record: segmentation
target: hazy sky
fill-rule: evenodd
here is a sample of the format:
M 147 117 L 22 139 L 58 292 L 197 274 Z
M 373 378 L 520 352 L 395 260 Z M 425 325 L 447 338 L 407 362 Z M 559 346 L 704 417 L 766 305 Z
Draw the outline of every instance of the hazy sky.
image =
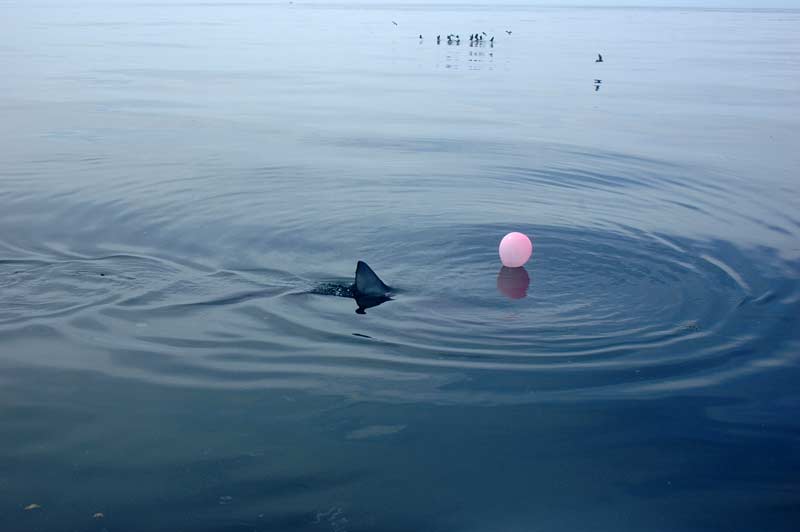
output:
M 645 6 L 649 7 L 666 6 L 694 7 L 763 8 L 800 8 L 800 0 L 493 0 L 321 0 L 293 0 L 297 4 L 334 4 L 351 3 L 374 4 L 484 4 L 522 4 L 534 6 Z M 228 2 L 233 3 L 263 3 L 267 4 L 286 3 L 280 0 L 151 0 L 106 0 L 106 2 L 125 3 L 157 3 L 161 1 L 166 4 L 175 3 L 215 3 L 224 4 Z
M 377 3 L 382 2 L 394 4 L 411 3 L 448 3 L 489 4 L 493 3 L 504 4 L 518 4 L 550 6 L 668 6 L 693 7 L 730 7 L 737 8 L 741 7 L 756 8 L 776 7 L 787 8 L 800 8 L 800 0 L 533 0 L 498 0 L 494 2 L 490 0 L 372 0 Z M 309 3 L 320 3 L 333 2 L 338 3 L 345 0 L 308 0 Z M 353 0 L 360 3 L 366 0 Z M 303 0 L 298 0 L 297 2 L 302 4 Z
M 588 6 L 669 6 L 692 7 L 734 7 L 763 8 L 770 7 L 793 8 L 800 8 L 800 0 L 557 0 L 537 2 L 525 2 L 521 0 L 507 0 L 507 3 L 529 3 L 533 5 L 539 4 L 543 5 Z
M 800 8 L 800 0 L 532 0 L 403 0 L 295 0 L 295 3 L 365 3 L 410 4 L 443 4 L 447 3 L 466 4 L 524 4 L 534 6 L 668 6 L 693 7 L 734 7 L 763 8 L 770 7 L 793 8 Z M 275 3 L 275 0 L 264 0 L 269 3 Z M 218 0 L 223 4 L 225 0 Z

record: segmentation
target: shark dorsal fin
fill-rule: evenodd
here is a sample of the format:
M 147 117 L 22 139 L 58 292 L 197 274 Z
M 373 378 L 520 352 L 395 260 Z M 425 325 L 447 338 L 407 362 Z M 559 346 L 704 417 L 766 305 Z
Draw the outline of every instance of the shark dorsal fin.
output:
M 355 283 L 354 285 L 356 293 L 366 296 L 384 296 L 391 290 L 364 261 L 358 261 L 355 276 Z

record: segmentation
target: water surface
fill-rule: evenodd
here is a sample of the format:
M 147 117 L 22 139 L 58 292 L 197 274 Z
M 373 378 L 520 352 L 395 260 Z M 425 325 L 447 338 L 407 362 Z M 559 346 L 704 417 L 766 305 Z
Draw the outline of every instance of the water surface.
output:
M 760 10 L 531 8 L 518 6 L 208 3 L 80 3 L 67 6 L 5 2 L 0 37 L 0 236 L 0 527 L 6 530 L 299 530 L 304 531 L 449 530 L 792 530 L 800 518 L 799 328 L 800 296 L 800 159 L 795 146 L 800 127 L 800 10 Z M 394 299 L 357 315 L 355 301 L 319 288 L 349 285 L 358 259 L 366 260 L 397 293 Z M 534 236 L 534 257 L 524 271 L 501 271 L 495 246 L 510 229 Z M 469 46 L 469 33 L 495 35 L 494 45 Z M 461 45 L 436 44 L 435 36 L 459 33 Z

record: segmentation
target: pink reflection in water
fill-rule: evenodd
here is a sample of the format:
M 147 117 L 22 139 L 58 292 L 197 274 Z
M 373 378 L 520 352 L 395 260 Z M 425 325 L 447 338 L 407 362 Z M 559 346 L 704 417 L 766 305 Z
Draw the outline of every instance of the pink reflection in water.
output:
M 497 287 L 499 292 L 511 299 L 520 299 L 526 297 L 528 288 L 530 283 L 530 278 L 528 273 L 524 267 L 509 268 L 504 266 L 499 270 L 497 278 Z

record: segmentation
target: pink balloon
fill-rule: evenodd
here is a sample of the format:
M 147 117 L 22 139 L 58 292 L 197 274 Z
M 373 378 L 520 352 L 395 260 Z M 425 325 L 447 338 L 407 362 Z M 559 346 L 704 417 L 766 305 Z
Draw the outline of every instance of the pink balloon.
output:
M 514 268 L 522 266 L 528 261 L 531 256 L 533 250 L 533 246 L 530 239 L 524 234 L 517 232 L 511 232 L 503 237 L 499 246 L 499 254 L 503 265 L 510 268 Z

